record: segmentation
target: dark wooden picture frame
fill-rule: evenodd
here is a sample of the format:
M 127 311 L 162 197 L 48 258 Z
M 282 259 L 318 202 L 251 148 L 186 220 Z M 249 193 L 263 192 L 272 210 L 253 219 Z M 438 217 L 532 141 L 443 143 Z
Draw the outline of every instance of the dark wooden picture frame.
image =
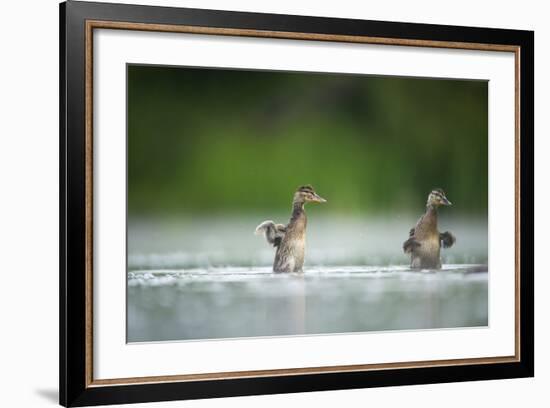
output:
M 534 32 L 525 31 L 280 15 L 68 1 L 60 5 L 60 404 L 67 406 L 76 406 L 314 391 L 446 382 L 527 377 L 534 376 L 534 108 Z M 92 177 L 92 70 L 93 30 L 97 28 L 173 32 L 397 45 L 515 52 L 516 59 L 516 155 L 515 159 L 516 251 L 515 257 L 516 283 L 516 350 L 513 356 L 346 366 L 323 367 L 110 380 L 94 380 L 92 366 L 93 338 L 92 315 L 92 213 L 93 182 Z

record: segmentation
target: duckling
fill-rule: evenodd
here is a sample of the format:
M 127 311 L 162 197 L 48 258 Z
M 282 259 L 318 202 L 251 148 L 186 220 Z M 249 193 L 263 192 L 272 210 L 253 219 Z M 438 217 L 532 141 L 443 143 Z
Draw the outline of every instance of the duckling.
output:
M 304 208 L 306 202 L 326 203 L 325 199 L 321 197 L 316 193 L 311 185 L 306 185 L 298 188 L 293 197 L 293 208 L 292 215 L 289 222 L 286 226 L 282 224 L 276 224 L 270 220 L 262 222 L 256 229 L 256 234 L 263 234 L 268 242 L 276 248 L 276 252 L 273 267 L 273 272 L 302 272 L 304 262 L 306 235 L 307 217 Z
M 456 240 L 454 236 L 449 232 L 440 233 L 438 230 L 438 207 L 442 205 L 447 206 L 452 205 L 442 189 L 437 188 L 431 191 L 428 197 L 425 214 L 420 217 L 415 227 L 410 230 L 408 239 L 404 242 L 403 247 L 404 252 L 411 255 L 411 268 L 418 269 L 441 269 L 440 251 L 441 247 L 448 248 L 452 246 Z

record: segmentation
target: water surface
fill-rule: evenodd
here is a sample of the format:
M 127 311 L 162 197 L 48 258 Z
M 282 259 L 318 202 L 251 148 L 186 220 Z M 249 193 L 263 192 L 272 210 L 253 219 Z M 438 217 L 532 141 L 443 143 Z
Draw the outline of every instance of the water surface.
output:
M 273 274 L 270 268 L 222 268 L 187 270 L 146 270 L 130 272 L 128 282 L 128 341 L 199 339 L 333 333 L 369 331 L 486 326 L 487 322 L 487 275 L 483 266 L 469 265 L 446 265 L 446 271 L 430 272 L 413 272 L 404 267 L 345 267 L 308 269 L 304 274 Z
M 275 274 L 270 271 L 275 249 L 268 246 L 263 238 L 253 235 L 254 227 L 266 217 L 251 217 L 153 221 L 149 220 L 131 220 L 128 231 L 128 252 L 127 333 L 129 342 L 320 334 L 397 330 L 408 330 L 486 326 L 488 322 L 487 230 L 485 222 L 477 220 L 451 219 L 445 221 L 443 230 L 451 230 L 457 237 L 457 246 L 443 253 L 444 268 L 440 271 L 411 271 L 407 265 L 408 260 L 401 250 L 401 246 L 415 217 L 403 216 L 391 221 L 380 219 L 326 218 L 310 216 L 305 270 L 304 274 Z

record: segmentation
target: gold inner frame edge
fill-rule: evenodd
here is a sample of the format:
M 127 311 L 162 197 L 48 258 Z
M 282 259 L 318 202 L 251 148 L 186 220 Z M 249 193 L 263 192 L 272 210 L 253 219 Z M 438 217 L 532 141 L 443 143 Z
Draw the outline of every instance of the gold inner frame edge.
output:
M 520 55 L 521 47 L 514 45 L 474 43 L 411 39 L 293 32 L 175 25 L 96 20 L 86 20 L 85 31 L 85 199 L 85 307 L 86 311 L 85 322 L 85 387 L 89 387 L 194 381 L 199 381 L 277 376 L 382 370 L 483 364 L 508 363 L 520 361 L 520 224 Z M 137 31 L 162 32 L 230 36 L 319 41 L 455 49 L 504 52 L 514 52 L 515 61 L 515 245 L 515 352 L 514 356 L 488 357 L 402 362 L 312 367 L 226 372 L 104 379 L 93 379 L 93 33 L 93 29 L 115 29 Z

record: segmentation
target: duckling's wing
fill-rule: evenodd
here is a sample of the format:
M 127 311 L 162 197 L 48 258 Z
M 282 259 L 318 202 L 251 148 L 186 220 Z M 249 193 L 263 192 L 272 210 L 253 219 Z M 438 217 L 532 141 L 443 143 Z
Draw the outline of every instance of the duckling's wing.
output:
M 278 247 L 280 244 L 286 232 L 286 226 L 282 224 L 275 224 L 274 228 L 275 230 L 273 244 L 274 247 Z
M 439 237 L 442 244 L 444 248 L 449 248 L 455 244 L 456 240 L 456 239 L 453 234 L 447 231 L 443 233 L 440 233 Z
M 416 248 L 420 246 L 420 244 L 416 239 L 414 236 L 412 236 L 403 243 L 403 249 L 405 253 L 410 253 Z
M 413 251 L 416 248 L 420 246 L 420 243 L 416 240 L 415 236 L 415 232 L 416 228 L 414 227 L 410 229 L 409 234 L 409 239 L 406 240 L 403 244 L 403 249 L 405 253 L 409 253 Z
M 286 232 L 286 226 L 282 224 L 275 224 L 273 221 L 270 220 L 262 222 L 260 225 L 258 225 L 255 231 L 256 234 L 263 234 L 268 242 L 275 247 L 279 246 Z

